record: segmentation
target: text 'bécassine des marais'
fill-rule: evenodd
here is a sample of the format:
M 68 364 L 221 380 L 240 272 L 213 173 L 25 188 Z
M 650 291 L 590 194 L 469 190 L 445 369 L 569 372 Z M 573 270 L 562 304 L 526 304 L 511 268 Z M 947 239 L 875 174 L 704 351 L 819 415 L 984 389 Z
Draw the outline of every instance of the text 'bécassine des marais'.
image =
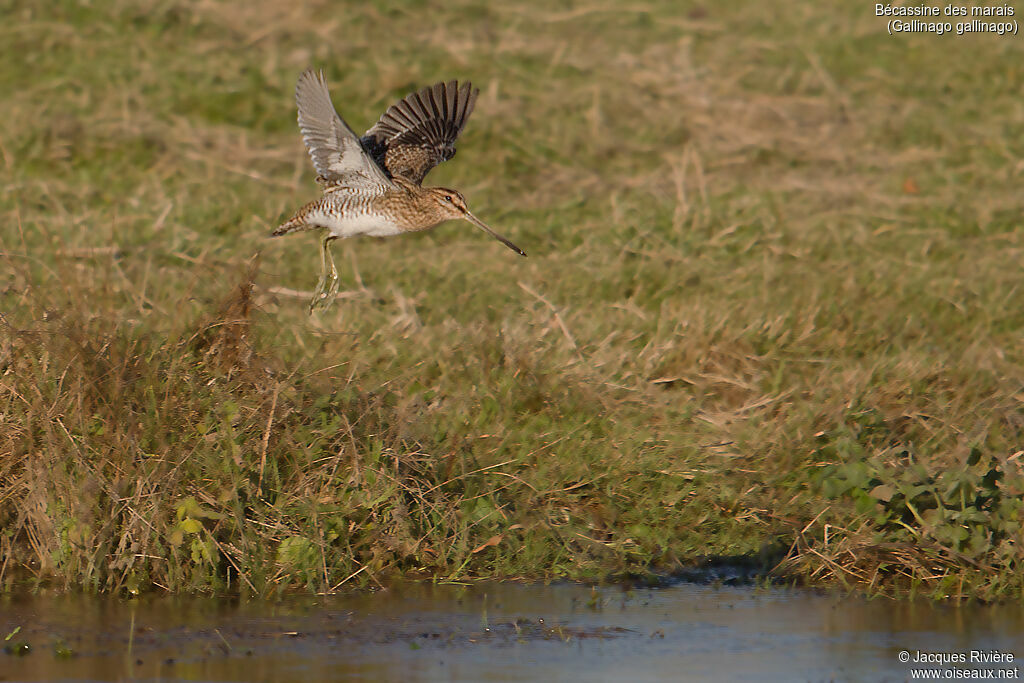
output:
M 997 6 L 969 6 L 950 4 L 944 6 L 930 6 L 926 5 L 910 6 L 905 6 L 877 3 L 875 9 L 875 16 L 911 16 L 916 17 L 920 16 L 975 17 L 1011 17 L 1015 15 L 1014 7 L 1006 4 Z

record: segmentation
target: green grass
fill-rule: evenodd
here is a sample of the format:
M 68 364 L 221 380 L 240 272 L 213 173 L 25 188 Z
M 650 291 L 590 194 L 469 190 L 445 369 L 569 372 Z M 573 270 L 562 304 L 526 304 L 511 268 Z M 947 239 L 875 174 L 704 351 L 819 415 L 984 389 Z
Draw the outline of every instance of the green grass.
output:
M 1019 44 L 997 36 L 890 37 L 868 9 L 840 2 L 709 5 L 657 1 L 625 10 L 614 4 L 537 3 L 532 8 L 398 2 L 385 9 L 314 1 L 292 10 L 270 3 L 153 2 L 14 4 L 1 30 L 0 87 L 6 95 L 0 133 L 0 580 L 8 588 L 34 582 L 112 591 L 332 590 L 395 578 L 602 578 L 670 571 L 718 556 L 765 564 L 781 579 L 839 584 L 879 593 L 989 599 L 1020 598 L 1024 370 L 1019 191 L 1024 138 Z M 433 172 L 427 183 L 460 187 L 476 213 L 531 254 L 522 260 L 465 224 L 402 238 L 351 240 L 334 246 L 348 294 L 325 314 L 309 317 L 300 290 L 312 289 L 319 263 L 313 234 L 268 240 L 269 231 L 318 192 L 294 122 L 293 81 L 310 64 L 326 69 L 338 110 L 361 131 L 396 97 L 442 78 L 472 79 L 482 91 L 456 159 Z

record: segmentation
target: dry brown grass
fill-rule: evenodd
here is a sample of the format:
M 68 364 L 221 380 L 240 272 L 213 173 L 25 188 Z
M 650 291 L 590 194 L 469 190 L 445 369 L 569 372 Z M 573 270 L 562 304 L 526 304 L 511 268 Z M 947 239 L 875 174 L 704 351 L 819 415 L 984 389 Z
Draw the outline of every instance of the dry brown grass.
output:
M 17 6 L 0 34 L 11 47 L 0 74 L 10 93 L 0 127 L 0 265 L 0 513 L 4 578 L 17 566 L 39 577 L 101 588 L 308 584 L 324 591 L 348 579 L 371 583 L 388 572 L 422 571 L 432 576 L 590 576 L 675 567 L 707 555 L 758 555 L 765 544 L 794 545 L 787 570 L 879 588 L 904 576 L 937 594 L 993 596 L 1017 593 L 1020 533 L 1011 499 L 1021 477 L 1022 318 L 1016 299 L 1023 252 L 1017 221 L 1021 115 L 1014 43 L 992 37 L 891 39 L 867 10 L 837 2 L 797 8 L 776 3 L 730 8 L 655 2 L 627 8 L 599 2 L 524 8 L 398 3 L 382 9 L 313 1 L 294 6 L 175 1 L 95 7 L 64 3 L 45 16 L 31 4 Z M 281 217 L 317 192 L 295 129 L 291 92 L 295 75 L 311 64 L 327 68 L 338 107 L 355 128 L 366 125 L 396 96 L 437 78 L 470 78 L 483 89 L 459 155 L 429 180 L 463 189 L 477 213 L 526 248 L 531 259 L 511 260 L 477 235 L 451 226 L 398 240 L 363 240 L 337 245 L 349 292 L 327 316 L 308 318 L 302 300 L 317 267 L 312 239 L 265 240 Z M 934 488 L 964 465 L 973 448 L 1003 475 L 997 487 L 969 477 L 993 534 L 969 547 L 935 535 L 986 526 L 965 517 L 898 526 L 909 510 L 869 494 L 887 483 Z M 899 479 L 910 461 L 924 470 L 912 482 Z

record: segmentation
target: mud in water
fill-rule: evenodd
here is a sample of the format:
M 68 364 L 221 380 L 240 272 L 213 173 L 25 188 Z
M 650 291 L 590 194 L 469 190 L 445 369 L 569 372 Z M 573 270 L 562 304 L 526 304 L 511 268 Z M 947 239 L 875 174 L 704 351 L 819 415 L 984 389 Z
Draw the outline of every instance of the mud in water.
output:
M 900 662 L 900 654 L 985 652 L 1014 656 L 1013 663 L 951 664 L 961 668 L 1024 667 L 1024 606 L 947 606 L 830 596 L 808 591 L 680 584 L 652 589 L 591 588 L 565 584 L 547 585 L 488 584 L 469 587 L 410 584 L 370 593 L 266 602 L 246 602 L 208 598 L 146 598 L 128 601 L 102 597 L 45 595 L 0 597 L 0 638 L 7 637 L 0 659 L 0 681 L 178 681 L 317 682 L 341 680 L 614 681 L 731 681 L 909 680 L 912 668 L 943 665 Z

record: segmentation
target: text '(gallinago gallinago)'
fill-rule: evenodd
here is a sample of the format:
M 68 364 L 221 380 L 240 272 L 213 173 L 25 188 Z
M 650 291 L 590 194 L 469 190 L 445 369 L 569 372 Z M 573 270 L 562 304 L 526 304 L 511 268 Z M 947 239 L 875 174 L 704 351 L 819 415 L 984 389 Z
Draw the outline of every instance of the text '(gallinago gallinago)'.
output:
M 329 247 L 331 240 L 359 235 L 386 236 L 428 229 L 448 220 L 464 218 L 521 255 L 526 253 L 471 214 L 462 195 L 453 189 L 420 186 L 424 177 L 434 166 L 455 156 L 455 143 L 473 109 L 478 92 L 468 82 L 459 87 L 456 81 L 440 83 L 413 93 L 389 108 L 360 139 L 334 110 L 323 74 L 308 70 L 300 76 L 296 89 L 299 125 L 324 195 L 303 207 L 272 233 L 272 237 L 315 227 L 328 230 L 321 246 L 322 272 L 309 310 L 329 305 L 338 290 L 338 275 Z

